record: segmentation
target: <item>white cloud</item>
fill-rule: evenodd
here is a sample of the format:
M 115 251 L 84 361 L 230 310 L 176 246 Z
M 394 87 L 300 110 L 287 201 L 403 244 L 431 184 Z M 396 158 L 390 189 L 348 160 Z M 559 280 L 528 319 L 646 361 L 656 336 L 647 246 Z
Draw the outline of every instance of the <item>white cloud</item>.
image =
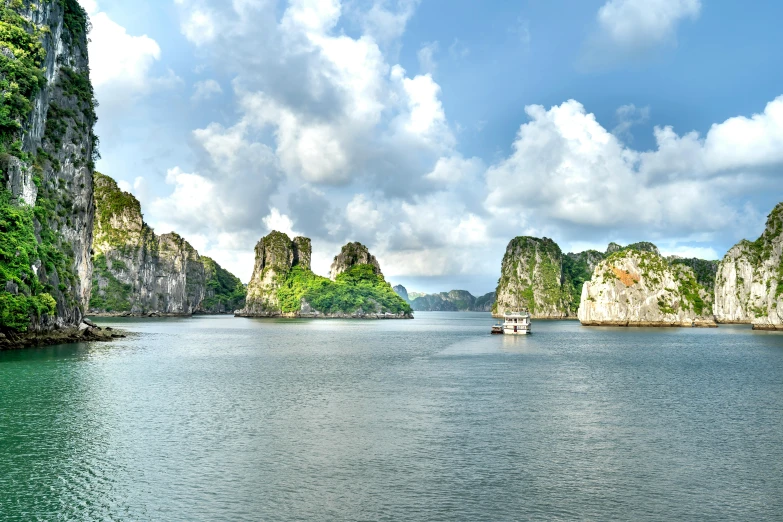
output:
M 622 62 L 636 60 L 650 55 L 660 49 L 675 47 L 677 43 L 676 32 L 681 22 L 687 19 L 696 20 L 701 13 L 701 0 L 608 0 L 597 12 L 597 28 L 586 41 L 579 66 L 590 69 L 608 67 Z
M 127 29 L 111 19 L 107 13 L 99 10 L 99 4 L 94 0 L 81 0 L 81 5 L 89 14 L 92 27 L 89 46 L 91 78 L 98 100 L 105 106 L 126 105 L 128 97 L 143 94 L 159 88 L 170 88 L 181 83 L 181 79 L 170 69 L 162 76 L 155 76 L 153 72 L 154 65 L 161 60 L 161 48 L 155 40 L 146 35 L 135 36 L 128 34 Z
M 713 124 L 703 140 L 695 131 L 681 136 L 677 135 L 671 127 L 655 128 L 658 151 L 643 154 L 644 164 L 641 172 L 652 178 L 667 178 L 689 176 L 694 177 L 713 176 L 730 171 L 748 171 L 783 165 L 783 95 L 766 104 L 764 112 L 751 117 L 737 116 L 717 124 Z
M 525 108 L 532 121 L 521 126 L 511 156 L 491 167 L 487 173 L 488 189 L 487 205 L 494 215 L 516 219 L 519 224 L 529 223 L 573 231 L 588 230 L 625 234 L 640 229 L 649 237 L 683 238 L 693 234 L 715 234 L 725 231 L 727 227 L 741 228 L 756 219 L 747 209 L 737 209 L 730 202 L 747 184 L 746 176 L 761 175 L 760 169 L 772 166 L 783 166 L 783 155 L 779 146 L 783 139 L 783 98 L 768 104 L 764 113 L 750 118 L 733 118 L 714 126 L 703 141 L 693 132 L 679 138 L 671 128 L 656 129 L 658 150 L 639 152 L 627 147 L 598 123 L 578 102 L 571 100 L 548 110 L 538 105 Z M 711 190 L 704 190 L 705 175 L 712 176 Z
M 439 45 L 437 41 L 434 41 L 423 45 L 418 52 L 417 55 L 421 72 L 430 75 L 434 74 L 437 67 L 437 64 L 435 60 L 435 55 L 439 49 Z
M 425 176 L 428 180 L 444 185 L 451 185 L 460 183 L 464 183 L 470 180 L 478 179 L 482 173 L 484 168 L 483 162 L 479 158 L 475 158 L 466 159 L 458 155 L 453 156 L 439 158 L 432 171 Z
M 222 87 L 220 85 L 215 79 L 211 79 L 200 81 L 195 83 L 193 88 L 194 92 L 190 99 L 195 102 L 207 100 L 216 95 L 223 93 Z
M 419 0 L 397 0 L 396 9 L 388 5 L 394 3 L 388 0 L 375 0 L 370 10 L 359 15 L 365 33 L 384 46 L 389 44 L 399 38 L 403 33 L 409 20 L 418 6 Z
M 598 10 L 597 19 L 602 30 L 611 42 L 617 45 L 637 49 L 645 49 L 673 41 L 677 23 L 686 18 L 695 19 L 699 16 L 701 8 L 701 0 L 610 0 Z
M 79 2 L 82 7 L 88 14 L 92 14 L 98 10 L 98 5 L 96 0 L 79 0 Z
M 203 10 L 198 8 L 190 11 L 187 17 L 181 22 L 181 30 L 187 39 L 198 46 L 201 46 L 211 42 L 215 39 L 217 30 L 214 22 L 215 14 L 207 10 Z M 175 3 L 182 4 L 184 0 L 175 0 Z
M 300 235 L 294 231 L 294 224 L 290 217 L 280 212 L 278 208 L 272 207 L 269 215 L 263 218 L 263 222 L 269 232 L 274 231 L 282 232 L 292 237 Z

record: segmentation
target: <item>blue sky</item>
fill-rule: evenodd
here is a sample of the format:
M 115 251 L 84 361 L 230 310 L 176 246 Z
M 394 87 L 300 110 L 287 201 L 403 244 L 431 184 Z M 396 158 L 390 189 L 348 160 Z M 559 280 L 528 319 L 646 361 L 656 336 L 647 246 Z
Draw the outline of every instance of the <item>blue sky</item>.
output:
M 313 238 L 315 271 L 324 273 L 343 242 L 364 241 L 378 257 L 389 280 L 422 292 L 464 288 L 479 294 L 494 289 L 506 243 L 516 235 L 552 236 L 566 252 L 651 239 L 669 254 L 717 258 L 741 238 L 759 236 L 767 213 L 781 198 L 783 152 L 783 72 L 779 64 L 781 3 L 761 1 L 750 3 L 709 0 L 597 0 L 496 2 L 405 0 L 156 0 L 81 0 L 92 19 L 90 54 L 99 107 L 102 158 L 97 167 L 141 199 L 147 221 L 160 233 L 175 230 L 247 282 L 252 271 L 254 242 L 273 228 Z

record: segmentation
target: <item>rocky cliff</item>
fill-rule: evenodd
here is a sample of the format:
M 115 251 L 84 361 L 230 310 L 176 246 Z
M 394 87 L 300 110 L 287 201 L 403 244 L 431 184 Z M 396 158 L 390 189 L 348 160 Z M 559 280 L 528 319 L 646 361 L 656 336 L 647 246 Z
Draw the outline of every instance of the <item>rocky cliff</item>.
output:
M 204 256 L 200 256 L 205 272 L 205 297 L 195 312 L 203 314 L 231 314 L 245 306 L 246 288 L 238 278 L 223 268 L 211 258 Z
M 466 311 L 487 312 L 491 311 L 495 301 L 495 293 L 493 292 L 477 297 L 473 296 L 470 292 L 463 290 L 453 290 L 449 292 L 443 292 L 435 294 L 424 294 L 414 293 L 409 297 L 407 290 L 404 286 L 399 285 L 394 287 L 394 291 L 410 304 L 413 311 Z
M 311 248 L 310 239 L 298 237 L 292 241 L 287 235 L 281 232 L 273 231 L 258 242 L 255 248 L 255 263 L 248 289 L 245 307 L 237 314 L 243 316 L 278 316 L 282 314 L 282 309 L 278 291 L 293 267 L 299 267 L 306 271 L 310 271 Z
M 93 226 L 92 171 L 97 151 L 97 139 L 93 133 L 96 115 L 87 54 L 87 18 L 76 0 L 16 0 L 2 2 L 0 9 L 0 84 L 3 94 L 0 116 L 0 225 L 0 328 L 3 338 L 38 335 L 79 326 L 89 299 L 92 269 L 90 252 Z
M 754 328 L 770 330 L 783 329 L 783 258 L 781 254 L 783 247 L 783 203 L 776 206 L 768 217 L 765 230 L 755 242 L 743 240 L 729 251 L 719 265 L 715 285 L 715 314 L 718 321 L 724 323 L 752 323 Z
M 371 254 L 366 246 L 357 242 L 352 242 L 343 246 L 340 253 L 334 259 L 330 271 L 330 279 L 334 281 L 338 275 L 347 271 L 352 267 L 358 265 L 367 265 L 371 267 L 376 274 L 381 274 L 380 266 L 376 258 Z
M 497 298 L 493 313 L 501 315 L 508 311 L 527 309 L 534 318 L 566 318 L 575 315 L 577 309 L 573 305 L 573 283 L 563 272 L 564 256 L 559 246 L 549 238 L 526 237 L 514 238 L 508 246 L 502 262 L 501 273 L 496 292 Z
M 329 279 L 314 274 L 310 268 L 311 244 L 308 238 L 296 238 L 292 240 L 284 233 L 274 231 L 256 244 L 254 271 L 248 287 L 246 306 L 235 315 L 245 317 L 373 318 L 412 318 L 410 306 L 398 296 L 384 278 L 377 260 L 360 243 L 350 243 L 344 246 L 334 261 Z
M 670 263 L 654 251 L 644 251 L 625 249 L 613 253 L 596 266 L 591 280 L 583 285 L 578 316 L 583 325 L 628 326 L 715 326 L 712 311 L 712 295 L 697 280 L 692 268 L 682 263 Z
M 114 179 L 95 172 L 95 200 L 96 216 L 94 222 L 94 267 L 92 291 L 89 308 L 91 314 L 128 315 L 190 315 L 195 312 L 208 313 L 231 312 L 230 306 L 241 305 L 241 282 L 210 259 L 201 257 L 191 245 L 176 233 L 158 235 L 144 222 L 140 204 L 134 196 L 119 189 Z

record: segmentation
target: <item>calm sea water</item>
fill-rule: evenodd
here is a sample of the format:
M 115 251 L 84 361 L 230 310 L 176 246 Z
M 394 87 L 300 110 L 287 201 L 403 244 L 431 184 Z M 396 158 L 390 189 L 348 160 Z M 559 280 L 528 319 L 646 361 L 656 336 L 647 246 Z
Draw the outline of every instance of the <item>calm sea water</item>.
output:
M 113 344 L 75 345 L 0 354 L 0 520 L 521 520 L 532 519 L 653 520 L 783 520 L 783 336 L 736 327 L 707 330 L 586 329 L 573 322 L 535 322 L 532 337 L 489 336 L 492 319 L 486 314 L 418 313 L 415 321 L 284 321 L 213 317 L 103 322 L 141 333 Z

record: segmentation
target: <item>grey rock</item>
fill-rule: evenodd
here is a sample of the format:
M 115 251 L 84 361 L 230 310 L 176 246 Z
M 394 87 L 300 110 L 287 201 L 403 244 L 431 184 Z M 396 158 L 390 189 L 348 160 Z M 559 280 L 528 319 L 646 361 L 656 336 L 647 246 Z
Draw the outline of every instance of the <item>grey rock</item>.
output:
M 366 246 L 358 242 L 352 242 L 343 246 L 340 253 L 334 259 L 330 271 L 330 278 L 335 281 L 338 275 L 347 271 L 354 266 L 364 264 L 372 266 L 376 274 L 382 274 L 380 266 L 376 258 L 371 254 Z
M 13 295 L 17 295 L 18 293 L 18 284 L 13 281 L 7 281 L 5 285 L 5 291 Z

